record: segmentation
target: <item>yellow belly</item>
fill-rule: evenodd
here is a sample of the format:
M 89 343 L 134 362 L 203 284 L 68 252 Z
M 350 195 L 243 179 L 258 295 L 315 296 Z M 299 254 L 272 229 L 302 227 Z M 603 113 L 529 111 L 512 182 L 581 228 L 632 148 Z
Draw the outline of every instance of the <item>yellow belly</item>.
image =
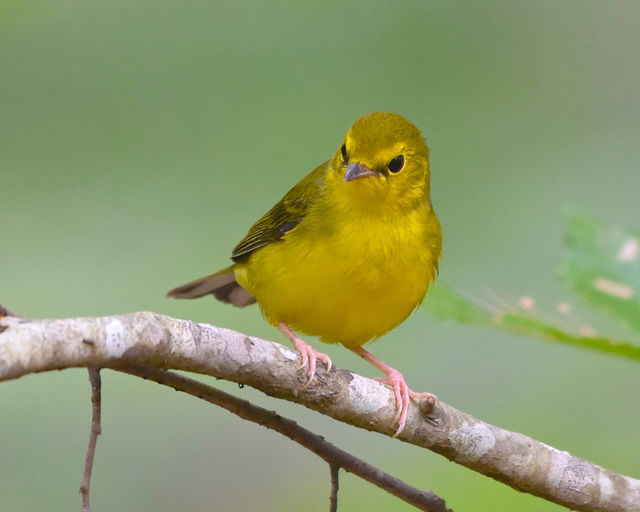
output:
M 284 322 L 293 329 L 309 335 L 319 336 L 326 343 L 341 343 L 348 347 L 356 347 L 383 335 L 407 318 L 422 300 L 436 272 L 440 241 L 429 240 L 423 228 L 411 229 L 414 224 L 394 225 L 383 221 L 354 226 L 341 226 L 329 233 L 307 228 L 301 224 L 282 240 L 263 247 L 253 253 L 247 262 L 236 265 L 235 270 L 237 281 L 255 296 L 267 320 L 273 324 Z

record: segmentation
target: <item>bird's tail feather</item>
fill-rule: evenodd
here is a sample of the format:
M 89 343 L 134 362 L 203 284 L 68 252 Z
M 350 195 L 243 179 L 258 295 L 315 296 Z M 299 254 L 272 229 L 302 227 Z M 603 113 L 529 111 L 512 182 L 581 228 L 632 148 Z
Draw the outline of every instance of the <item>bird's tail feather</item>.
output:
M 167 297 L 176 298 L 198 298 L 209 294 L 213 295 L 219 300 L 239 307 L 243 307 L 255 303 L 256 301 L 252 294 L 241 286 L 235 279 L 234 270 L 234 266 L 230 266 L 214 274 L 200 278 L 175 288 L 171 290 L 167 293 Z

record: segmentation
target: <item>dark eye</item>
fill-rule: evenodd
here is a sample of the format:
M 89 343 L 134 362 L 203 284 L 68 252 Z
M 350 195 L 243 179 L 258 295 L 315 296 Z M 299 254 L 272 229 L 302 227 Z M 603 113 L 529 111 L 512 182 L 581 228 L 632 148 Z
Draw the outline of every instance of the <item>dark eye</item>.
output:
M 399 155 L 391 160 L 388 165 L 388 167 L 389 171 L 393 173 L 397 173 L 401 171 L 404 165 L 404 159 L 403 155 Z
M 347 153 L 346 144 L 343 144 L 341 148 L 341 154 L 344 162 L 346 163 L 348 159 Z

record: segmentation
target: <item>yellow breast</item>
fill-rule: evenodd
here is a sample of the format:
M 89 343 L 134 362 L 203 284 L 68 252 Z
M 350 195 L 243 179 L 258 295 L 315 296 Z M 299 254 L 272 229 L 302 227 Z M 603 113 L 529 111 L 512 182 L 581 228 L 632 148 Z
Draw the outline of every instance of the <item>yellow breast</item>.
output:
M 320 337 L 326 343 L 341 343 L 348 347 L 355 347 L 384 334 L 404 320 L 419 305 L 436 273 L 440 249 L 440 234 L 438 222 L 430 207 L 426 205 L 399 218 L 390 219 L 382 215 L 354 218 L 347 216 L 327 217 L 327 211 L 311 212 L 303 222 L 280 241 L 261 248 L 245 262 L 237 265 L 235 271 L 238 282 L 255 296 L 267 320 L 273 324 L 284 322 L 295 330 Z

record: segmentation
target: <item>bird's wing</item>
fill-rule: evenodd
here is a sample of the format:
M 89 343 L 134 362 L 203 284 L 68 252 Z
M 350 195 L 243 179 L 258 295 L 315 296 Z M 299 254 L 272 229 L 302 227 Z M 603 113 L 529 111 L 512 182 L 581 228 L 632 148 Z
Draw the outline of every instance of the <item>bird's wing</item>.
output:
M 246 236 L 237 244 L 232 253 L 231 259 L 236 262 L 244 261 L 252 252 L 268 244 L 280 240 L 289 231 L 295 228 L 304 218 L 310 206 L 314 204 L 321 196 L 324 178 L 327 168 L 328 162 L 319 166 L 299 182 L 272 208 L 259 219 L 250 229 Z

